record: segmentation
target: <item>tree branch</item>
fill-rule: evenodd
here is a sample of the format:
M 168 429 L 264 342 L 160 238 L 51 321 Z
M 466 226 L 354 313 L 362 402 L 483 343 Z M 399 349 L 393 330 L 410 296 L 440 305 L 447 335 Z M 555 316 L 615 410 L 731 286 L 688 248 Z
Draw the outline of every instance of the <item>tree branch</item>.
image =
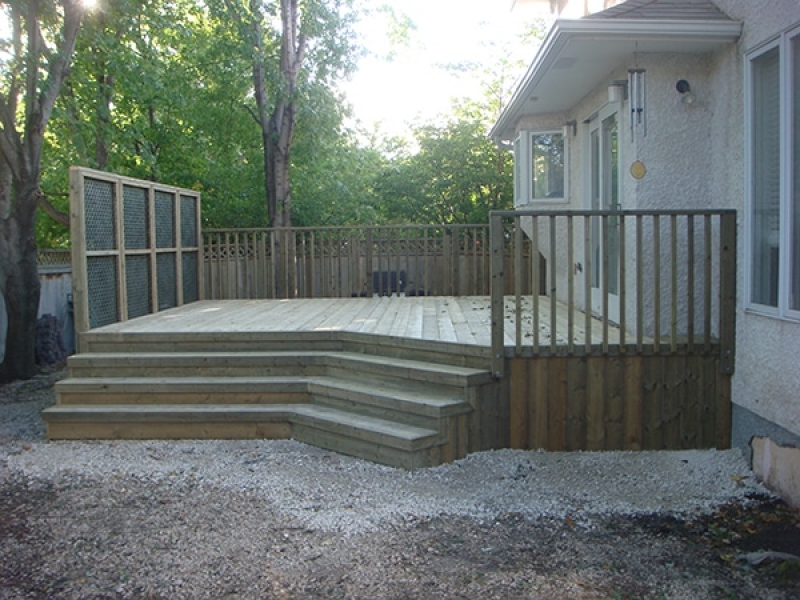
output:
M 245 104 L 242 105 L 245 109 L 259 126 L 261 127 L 262 125 L 261 121 L 259 119 L 258 115 L 249 105 Z
M 64 22 L 62 30 L 62 39 L 55 58 L 50 65 L 47 80 L 39 100 L 40 115 L 42 131 L 49 120 L 57 98 L 64 80 L 68 76 L 73 57 L 82 18 L 85 12 L 85 8 L 81 0 L 64 0 Z
M 48 201 L 45 194 L 39 189 L 37 201 L 39 207 L 43 209 L 46 213 L 58 223 L 70 229 L 70 219 L 69 215 L 58 210 Z

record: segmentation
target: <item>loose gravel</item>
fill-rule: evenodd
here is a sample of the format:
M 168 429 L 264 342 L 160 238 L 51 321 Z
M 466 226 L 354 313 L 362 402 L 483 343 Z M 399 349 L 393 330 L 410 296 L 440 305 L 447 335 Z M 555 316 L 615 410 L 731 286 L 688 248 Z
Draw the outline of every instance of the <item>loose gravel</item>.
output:
M 162 441 L 44 442 L 40 410 L 53 402 L 52 382 L 63 374 L 55 373 L 0 389 L 0 598 L 363 598 L 386 597 L 452 598 L 728 597 L 788 598 L 798 590 L 765 586 L 755 572 L 727 568 L 712 551 L 641 527 L 642 519 L 695 519 L 731 502 L 746 504 L 769 493 L 755 481 L 739 451 L 560 453 L 501 450 L 476 453 L 453 463 L 409 473 L 291 441 Z

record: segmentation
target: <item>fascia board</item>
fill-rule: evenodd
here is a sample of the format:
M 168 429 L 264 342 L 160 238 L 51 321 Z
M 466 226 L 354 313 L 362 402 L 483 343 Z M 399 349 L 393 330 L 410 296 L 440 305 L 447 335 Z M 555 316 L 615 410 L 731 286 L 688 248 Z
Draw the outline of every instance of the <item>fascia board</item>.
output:
M 522 106 L 545 75 L 553 63 L 558 59 L 563 48 L 573 39 L 587 38 L 631 40 L 702 40 L 722 43 L 735 41 L 741 34 L 743 24 L 737 21 L 721 20 L 608 20 L 586 19 L 560 19 L 556 20 L 544 40 L 531 64 L 515 90 L 508 104 L 490 131 L 489 136 L 498 142 L 506 138 L 505 131 L 514 124 Z

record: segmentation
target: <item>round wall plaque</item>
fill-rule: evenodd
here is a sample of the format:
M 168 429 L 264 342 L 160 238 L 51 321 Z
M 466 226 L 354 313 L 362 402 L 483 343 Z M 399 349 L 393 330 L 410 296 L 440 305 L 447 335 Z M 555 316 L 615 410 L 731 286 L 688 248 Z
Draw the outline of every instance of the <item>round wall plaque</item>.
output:
M 637 160 L 632 164 L 630 168 L 630 172 L 633 178 L 640 180 L 646 175 L 647 170 L 643 162 Z

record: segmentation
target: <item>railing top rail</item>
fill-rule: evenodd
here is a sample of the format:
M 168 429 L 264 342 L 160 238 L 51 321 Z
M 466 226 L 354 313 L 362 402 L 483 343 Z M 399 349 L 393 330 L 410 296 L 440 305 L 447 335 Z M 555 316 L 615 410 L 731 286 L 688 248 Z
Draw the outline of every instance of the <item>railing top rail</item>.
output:
M 292 231 L 296 232 L 319 231 L 370 230 L 403 229 L 453 229 L 476 228 L 488 228 L 488 223 L 480 223 L 478 224 L 411 224 L 401 225 L 397 224 L 385 225 L 364 225 L 342 226 L 294 227 L 287 227 L 273 228 L 267 227 L 245 228 L 203 228 L 202 233 L 252 233 L 282 231 Z
M 731 215 L 736 213 L 736 209 L 684 209 L 641 210 L 547 210 L 525 209 L 525 210 L 490 211 L 490 217 L 513 218 L 521 216 L 573 216 L 577 217 L 590 216 L 715 216 Z

